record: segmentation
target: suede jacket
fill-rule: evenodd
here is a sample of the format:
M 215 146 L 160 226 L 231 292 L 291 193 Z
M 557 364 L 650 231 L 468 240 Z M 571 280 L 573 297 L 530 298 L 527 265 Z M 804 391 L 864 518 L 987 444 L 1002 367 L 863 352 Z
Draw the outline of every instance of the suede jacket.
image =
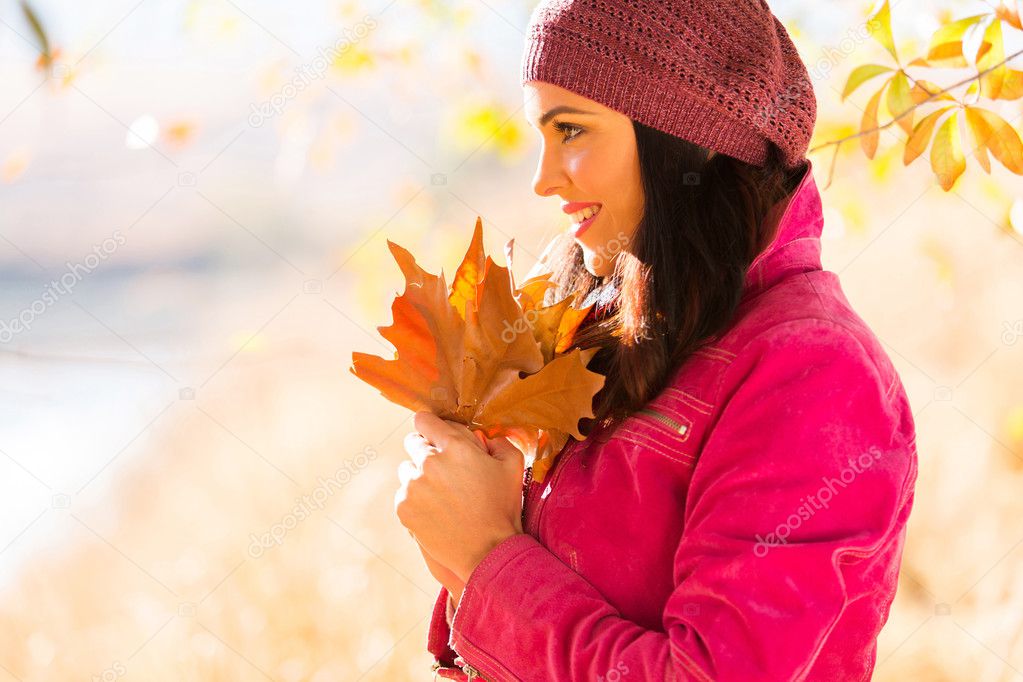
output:
M 779 221 L 775 237 L 749 267 L 744 293 L 733 324 L 674 371 L 670 384 L 641 410 L 610 429 L 567 444 L 542 484 L 526 479 L 523 503 L 524 531 L 497 545 L 472 572 L 452 618 L 447 589 L 441 588 L 432 615 L 426 649 L 434 655 L 434 678 L 541 681 L 685 680 L 694 681 L 868 680 L 875 665 L 876 639 L 889 614 L 895 593 L 917 472 L 914 419 L 902 383 L 880 341 L 849 305 L 835 273 L 821 269 L 822 202 L 810 165 L 797 188 L 774 207 L 770 219 Z

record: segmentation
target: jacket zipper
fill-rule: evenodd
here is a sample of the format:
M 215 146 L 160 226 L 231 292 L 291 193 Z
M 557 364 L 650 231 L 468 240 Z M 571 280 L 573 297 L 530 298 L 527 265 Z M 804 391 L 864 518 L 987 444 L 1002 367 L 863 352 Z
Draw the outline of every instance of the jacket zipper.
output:
M 649 408 L 644 408 L 637 411 L 637 414 L 644 414 L 666 425 L 681 435 L 684 435 L 688 429 L 688 425 L 682 424 L 671 418 Z
M 527 497 L 532 481 L 532 464 L 526 468 L 525 475 L 525 479 L 523 485 L 523 502 L 521 512 L 521 523 L 524 533 L 526 529 L 526 505 Z
M 535 510 L 532 516 L 534 520 L 534 536 L 538 537 L 540 520 L 545 500 L 536 500 L 539 488 L 532 479 L 531 467 L 529 467 L 529 477 L 530 484 L 527 490 L 523 506 L 523 530 L 528 533 L 527 522 L 529 516 L 526 512 L 527 507 Z M 581 442 L 573 440 L 556 458 L 552 467 L 545 477 L 548 486 L 552 487 L 563 469 L 564 462 L 579 446 Z
M 486 681 L 490 680 L 477 669 L 470 665 L 471 664 L 466 663 L 462 668 L 463 673 L 465 673 L 467 677 L 467 680 L 472 680 L 478 678 Z
M 481 679 L 487 682 L 491 682 L 491 678 L 487 677 L 479 670 L 467 663 L 466 663 L 460 667 L 461 671 L 466 675 L 468 680 Z M 436 679 L 437 672 L 441 669 L 450 670 L 455 669 L 444 665 L 440 661 L 436 661 L 431 664 L 431 670 L 434 674 L 434 679 Z

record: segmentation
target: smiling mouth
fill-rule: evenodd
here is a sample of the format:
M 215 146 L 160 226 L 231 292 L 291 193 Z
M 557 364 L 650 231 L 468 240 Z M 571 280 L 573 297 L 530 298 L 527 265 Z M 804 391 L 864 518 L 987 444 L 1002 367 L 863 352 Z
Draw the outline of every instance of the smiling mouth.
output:
M 597 214 L 602 209 L 602 205 L 597 205 L 588 207 L 580 211 L 570 214 L 570 217 L 574 226 L 577 226 L 582 223 L 587 219 Z
M 588 208 L 570 215 L 572 222 L 571 229 L 573 237 L 577 238 L 591 226 L 601 211 L 601 207 L 589 207 Z

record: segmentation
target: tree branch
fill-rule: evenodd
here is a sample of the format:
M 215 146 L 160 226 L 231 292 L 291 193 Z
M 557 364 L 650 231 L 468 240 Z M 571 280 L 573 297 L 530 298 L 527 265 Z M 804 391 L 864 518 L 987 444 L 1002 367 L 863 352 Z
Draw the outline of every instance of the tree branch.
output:
M 835 146 L 835 151 L 825 189 L 831 184 L 834 169 L 840 147 L 843 143 L 875 132 L 879 132 L 890 127 L 906 116 L 940 96 L 949 92 L 954 89 L 980 79 L 987 74 L 1008 63 L 1023 54 L 1023 50 L 1020 50 L 994 65 L 970 77 L 931 94 L 925 99 L 916 104 L 884 124 L 846 136 L 840 139 L 823 143 L 808 150 L 807 155 L 830 146 Z M 960 106 L 964 105 L 960 100 Z

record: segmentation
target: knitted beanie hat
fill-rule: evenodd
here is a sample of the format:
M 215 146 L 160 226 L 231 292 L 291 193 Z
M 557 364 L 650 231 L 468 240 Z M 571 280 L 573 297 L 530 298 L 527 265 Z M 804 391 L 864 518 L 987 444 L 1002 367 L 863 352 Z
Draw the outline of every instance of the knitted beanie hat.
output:
M 532 13 L 522 60 L 521 82 L 545 81 L 596 101 L 648 126 L 760 167 L 766 163 L 769 142 L 774 142 L 782 151 L 785 164 L 790 170 L 804 162 L 816 117 L 816 100 L 808 72 L 785 28 L 762 0 L 543 0 Z

